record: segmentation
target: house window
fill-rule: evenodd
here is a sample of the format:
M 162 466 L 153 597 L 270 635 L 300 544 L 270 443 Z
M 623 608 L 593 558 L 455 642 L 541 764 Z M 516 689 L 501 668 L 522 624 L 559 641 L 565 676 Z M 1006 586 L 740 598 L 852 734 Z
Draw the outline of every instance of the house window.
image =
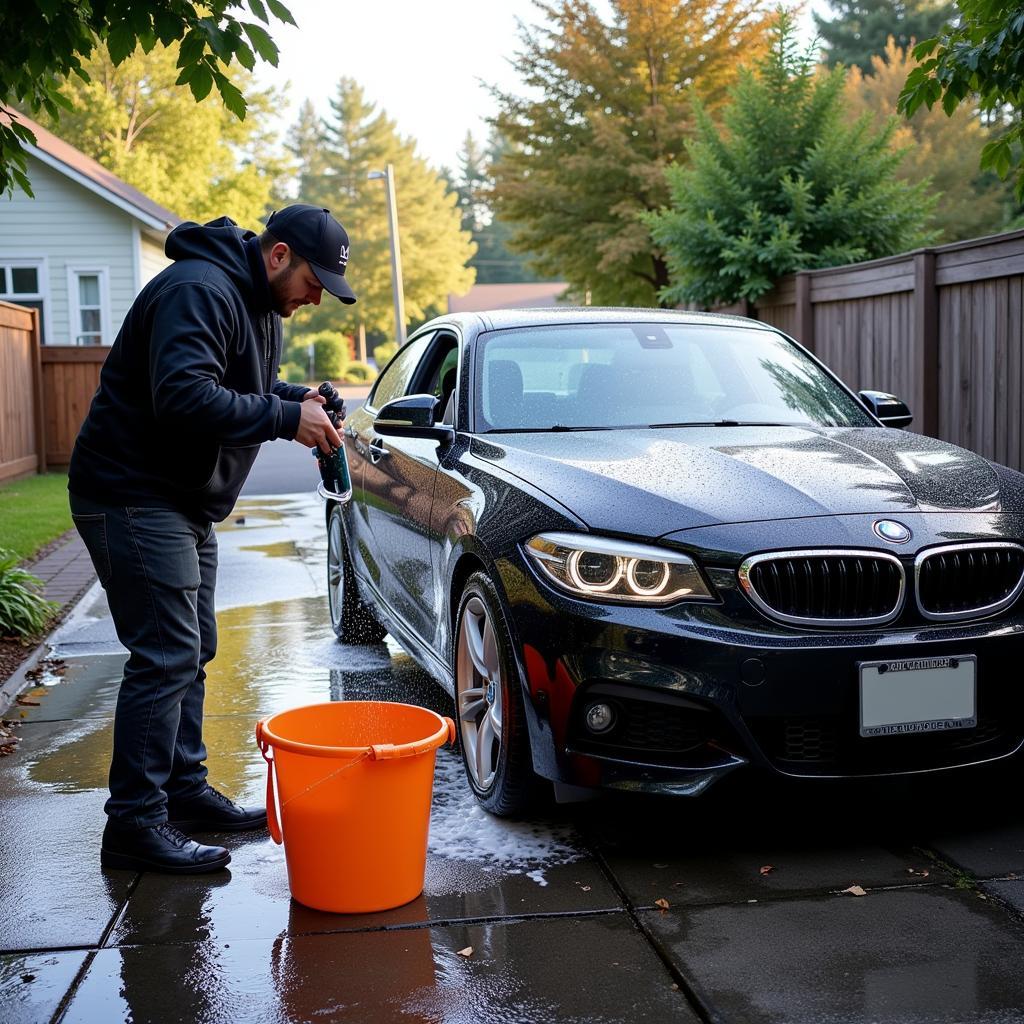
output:
M 42 261 L 33 259 L 13 260 L 0 260 L 0 299 L 39 310 L 41 341 L 46 343 L 46 326 L 44 320 L 45 294 L 45 283 Z
M 71 343 L 75 345 L 103 345 L 112 343 L 109 330 L 108 303 L 108 284 L 106 268 L 68 268 L 69 310 Z

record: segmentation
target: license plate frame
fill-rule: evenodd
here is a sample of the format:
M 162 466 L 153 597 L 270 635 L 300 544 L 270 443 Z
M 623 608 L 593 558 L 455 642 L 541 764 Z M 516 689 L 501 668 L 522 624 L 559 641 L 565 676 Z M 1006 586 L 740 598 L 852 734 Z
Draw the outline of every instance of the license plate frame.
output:
M 977 658 L 974 654 L 943 657 L 908 658 L 858 662 L 860 736 L 867 738 L 902 735 L 911 735 L 974 728 L 977 724 Z

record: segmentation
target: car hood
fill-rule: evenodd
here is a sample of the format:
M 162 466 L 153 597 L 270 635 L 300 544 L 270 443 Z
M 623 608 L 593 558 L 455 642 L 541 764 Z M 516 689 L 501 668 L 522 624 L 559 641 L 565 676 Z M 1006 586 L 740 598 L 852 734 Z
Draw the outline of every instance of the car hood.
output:
M 535 485 L 576 513 L 592 528 L 650 537 L 705 525 L 854 513 L 893 515 L 913 511 L 994 511 L 1024 508 L 1024 477 L 958 447 L 925 436 L 888 428 L 693 427 L 679 428 L 487 435 L 473 439 L 472 453 Z

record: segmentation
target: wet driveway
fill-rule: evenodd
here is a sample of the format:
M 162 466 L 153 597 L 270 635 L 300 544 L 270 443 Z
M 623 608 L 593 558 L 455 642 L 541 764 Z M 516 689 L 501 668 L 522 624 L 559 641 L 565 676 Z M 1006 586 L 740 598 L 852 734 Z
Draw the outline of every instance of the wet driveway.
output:
M 618 798 L 565 807 L 545 806 L 529 822 L 503 823 L 480 812 L 468 792 L 457 751 L 439 750 L 425 890 L 415 902 L 381 914 L 332 915 L 291 902 L 282 851 L 263 833 L 224 838 L 233 855 L 229 872 L 192 878 L 101 871 L 97 859 L 114 704 L 122 659 L 100 591 L 94 591 L 54 639 L 65 673 L 46 677 L 27 696 L 17 753 L 0 761 L 0 1022 L 443 1022 L 453 1024 L 668 1021 L 791 1022 L 1024 1022 L 1024 828 L 1019 777 L 986 771 L 954 784 L 945 778 L 884 786 L 784 786 L 751 780 L 727 781 L 698 803 Z M 325 541 L 319 504 L 306 497 L 279 497 L 244 501 L 220 530 L 219 653 L 208 674 L 206 731 L 211 782 L 242 801 L 262 801 L 266 769 L 252 738 L 257 719 L 285 708 L 328 700 L 367 699 L 415 702 L 451 715 L 451 700 L 395 645 L 343 648 L 332 637 L 324 592 Z

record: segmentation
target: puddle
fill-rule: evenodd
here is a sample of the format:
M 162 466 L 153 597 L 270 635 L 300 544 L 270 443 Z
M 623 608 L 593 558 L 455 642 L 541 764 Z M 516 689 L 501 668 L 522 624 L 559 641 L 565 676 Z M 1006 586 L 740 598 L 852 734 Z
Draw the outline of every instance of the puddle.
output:
M 273 558 L 301 558 L 298 547 L 294 541 L 280 541 L 261 545 L 254 545 L 242 546 L 238 550 L 259 552 Z

